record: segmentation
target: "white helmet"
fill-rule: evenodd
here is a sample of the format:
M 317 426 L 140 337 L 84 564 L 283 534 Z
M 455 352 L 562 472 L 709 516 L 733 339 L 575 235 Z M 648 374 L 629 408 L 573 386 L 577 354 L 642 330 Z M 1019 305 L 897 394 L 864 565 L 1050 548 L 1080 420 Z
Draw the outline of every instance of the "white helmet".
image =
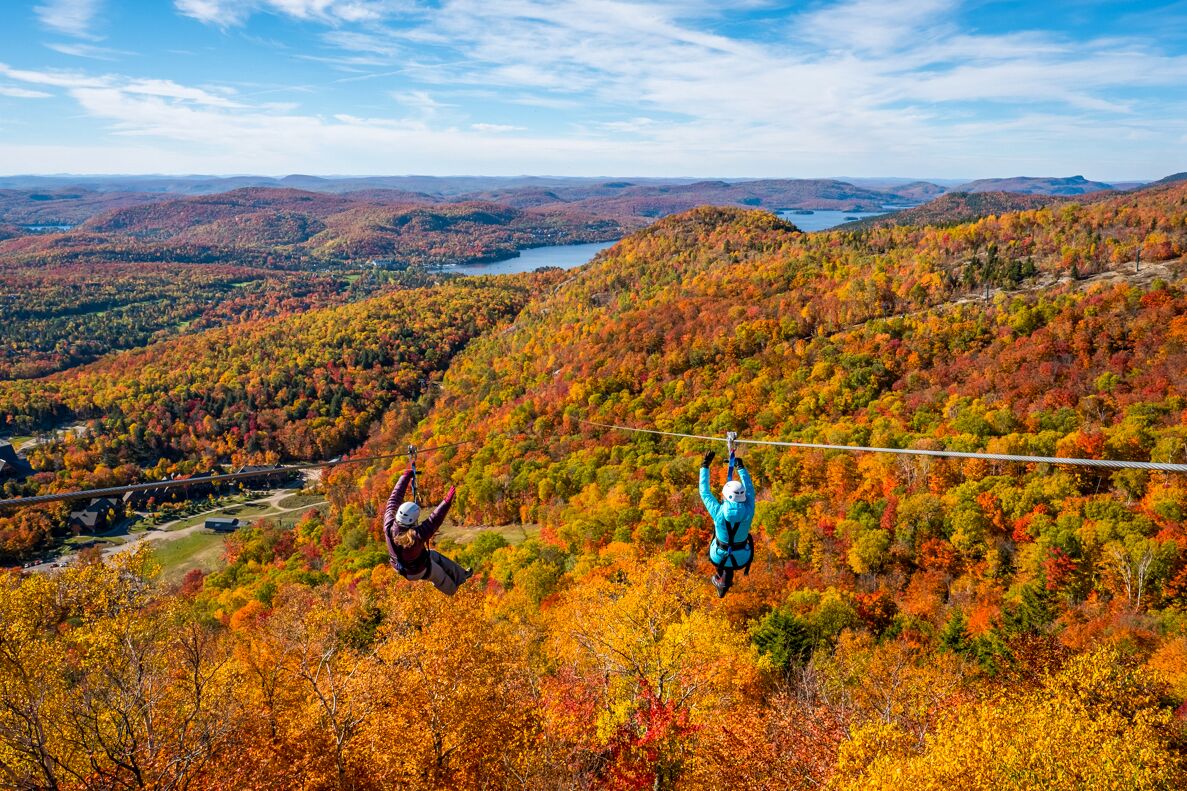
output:
M 734 503 L 741 503 L 746 501 L 746 494 L 744 486 L 741 482 L 732 480 L 727 482 L 723 488 L 722 493 L 725 500 Z
M 396 514 L 396 520 L 397 524 L 405 528 L 417 526 L 419 519 L 421 510 L 419 505 L 414 502 L 405 502 L 399 508 Z

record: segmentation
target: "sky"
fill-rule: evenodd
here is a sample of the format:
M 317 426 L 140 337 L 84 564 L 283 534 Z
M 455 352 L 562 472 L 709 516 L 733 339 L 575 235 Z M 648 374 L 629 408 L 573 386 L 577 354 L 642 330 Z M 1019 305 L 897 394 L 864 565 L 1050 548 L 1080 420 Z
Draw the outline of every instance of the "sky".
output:
M 837 176 L 962 178 L 1075 175 L 1106 181 L 1155 179 L 1187 168 L 1187 2 L 924 0 L 809 2 L 652 0 L 5 0 L 0 20 L 0 174 L 69 173 L 664 176 L 796 178 Z

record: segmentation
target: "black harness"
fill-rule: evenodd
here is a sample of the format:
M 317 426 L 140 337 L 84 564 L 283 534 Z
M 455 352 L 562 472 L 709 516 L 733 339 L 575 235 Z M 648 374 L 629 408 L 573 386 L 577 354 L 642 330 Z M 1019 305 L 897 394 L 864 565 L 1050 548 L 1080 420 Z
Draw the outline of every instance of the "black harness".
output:
M 738 542 L 734 540 L 741 526 L 741 522 L 727 522 L 726 526 L 728 533 L 728 542 L 724 543 L 719 541 L 715 535 L 713 541 L 724 553 L 720 561 L 716 565 L 717 572 L 720 577 L 726 569 L 741 570 L 744 576 L 748 576 L 750 566 L 754 556 L 754 546 L 753 533 L 749 534 L 744 541 Z M 750 553 L 748 559 L 744 565 L 738 565 L 732 553 L 744 549 L 749 549 Z M 727 566 L 727 562 L 732 564 Z
M 397 557 L 396 569 L 403 577 L 407 578 L 411 575 L 417 575 L 419 579 L 424 578 L 418 575 L 424 575 L 426 572 L 430 571 L 432 563 L 430 551 L 426 543 L 423 549 L 420 557 L 411 564 L 405 564 Z

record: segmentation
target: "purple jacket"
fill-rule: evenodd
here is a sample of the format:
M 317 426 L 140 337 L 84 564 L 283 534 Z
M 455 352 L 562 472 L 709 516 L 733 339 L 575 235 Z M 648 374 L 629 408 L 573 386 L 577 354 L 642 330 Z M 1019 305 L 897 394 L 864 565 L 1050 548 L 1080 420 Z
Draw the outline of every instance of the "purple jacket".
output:
M 404 472 L 397 482 L 387 502 L 384 519 L 384 533 L 391 565 L 402 574 L 420 574 L 428 566 L 429 558 L 426 545 L 442 525 L 454 499 L 456 487 L 451 487 L 445 498 L 433 511 L 427 519 L 423 521 L 414 529 L 417 539 L 409 549 L 396 545 L 392 540 L 401 530 L 396 521 L 396 515 L 399 508 L 405 501 L 405 494 L 413 474 L 410 469 Z

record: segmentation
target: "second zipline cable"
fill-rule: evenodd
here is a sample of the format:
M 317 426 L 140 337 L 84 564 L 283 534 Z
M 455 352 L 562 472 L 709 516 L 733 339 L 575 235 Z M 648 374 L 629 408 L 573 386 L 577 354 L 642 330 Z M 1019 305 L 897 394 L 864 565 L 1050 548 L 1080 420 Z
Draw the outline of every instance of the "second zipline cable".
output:
M 1133 469 L 1177 473 L 1187 473 L 1187 464 L 1098 459 L 1073 458 L 917 449 L 884 448 L 861 446 L 766 440 L 736 439 L 737 444 L 786 447 L 806 449 L 833 450 L 947 458 L 962 458 L 1023 463 L 1041 463 L 1115 469 Z M 717 442 L 729 442 L 725 438 L 614 425 L 576 418 L 580 423 L 613 430 Z
M 212 483 L 231 482 L 275 475 L 281 473 L 333 467 L 345 465 L 395 459 L 412 455 L 407 451 L 401 453 L 272 467 L 255 471 L 150 482 L 113 487 L 33 496 L 0 500 L 0 508 L 28 506 L 68 500 L 100 498 L 133 492 L 175 488 Z M 474 439 L 460 442 L 417 449 L 417 453 L 437 451 L 473 443 Z

